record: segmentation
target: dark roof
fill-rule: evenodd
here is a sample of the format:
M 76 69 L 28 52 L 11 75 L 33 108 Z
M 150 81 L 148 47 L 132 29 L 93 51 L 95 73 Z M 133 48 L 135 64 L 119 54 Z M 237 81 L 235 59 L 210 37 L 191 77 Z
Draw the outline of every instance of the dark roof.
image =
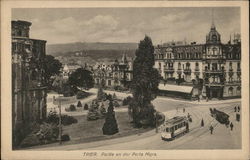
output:
M 165 124 L 168 125 L 173 125 L 182 121 L 186 120 L 186 117 L 182 116 L 177 116 L 173 118 L 166 121 Z

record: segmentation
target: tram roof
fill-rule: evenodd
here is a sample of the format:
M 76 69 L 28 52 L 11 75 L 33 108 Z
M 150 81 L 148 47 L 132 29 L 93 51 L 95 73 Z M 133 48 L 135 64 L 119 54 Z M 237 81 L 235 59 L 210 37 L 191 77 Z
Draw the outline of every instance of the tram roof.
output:
M 166 121 L 165 124 L 168 125 L 175 125 L 175 124 L 180 122 L 186 120 L 186 117 L 182 116 L 177 116 L 173 118 Z

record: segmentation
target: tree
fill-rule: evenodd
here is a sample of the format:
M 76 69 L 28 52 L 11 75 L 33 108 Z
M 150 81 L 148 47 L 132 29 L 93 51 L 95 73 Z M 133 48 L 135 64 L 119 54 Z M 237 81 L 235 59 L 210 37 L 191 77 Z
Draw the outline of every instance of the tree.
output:
M 82 105 L 81 101 L 78 101 L 77 107 L 82 107 Z
M 62 63 L 54 57 L 51 55 L 46 55 L 44 61 L 44 69 L 45 73 L 44 75 L 46 83 L 50 86 L 53 83 L 50 83 L 50 79 L 51 77 L 59 74 L 60 72 L 61 67 L 62 69 Z
M 139 47 L 136 51 L 136 57 L 134 61 L 133 68 L 133 79 L 131 85 L 132 92 L 134 101 L 131 105 L 134 105 L 130 107 L 132 109 L 131 113 L 133 114 L 133 122 L 137 124 L 148 125 L 154 125 L 154 113 L 155 111 L 153 105 L 151 105 L 151 101 L 155 98 L 158 91 L 158 87 L 160 79 L 160 75 L 157 70 L 153 68 L 154 64 L 154 48 L 150 37 L 146 36 L 145 36 L 144 40 L 140 41 Z
M 100 85 L 98 89 L 97 96 L 97 100 L 101 100 L 105 99 L 105 94 L 103 90 L 102 85 Z
M 105 122 L 102 129 L 104 135 L 112 135 L 119 132 L 118 126 L 117 123 L 115 116 L 114 108 L 113 106 L 113 102 L 111 101 L 110 100 L 108 110 L 105 120 Z
M 94 85 L 94 80 L 92 76 L 92 72 L 82 68 L 79 68 L 69 76 L 69 84 L 82 88 L 87 89 L 87 90 L 93 87 Z

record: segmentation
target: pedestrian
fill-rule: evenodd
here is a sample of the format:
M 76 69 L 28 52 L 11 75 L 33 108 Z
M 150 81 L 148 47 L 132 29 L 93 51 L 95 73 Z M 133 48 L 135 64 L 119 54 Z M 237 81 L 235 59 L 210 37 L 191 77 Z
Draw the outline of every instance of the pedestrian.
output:
M 232 132 L 233 129 L 233 123 L 231 121 L 230 126 Z
M 205 126 L 204 125 L 204 122 L 202 117 L 201 123 L 201 127 Z
M 209 129 L 210 129 L 210 133 L 213 134 L 213 129 L 214 129 L 212 125 L 211 125 Z
M 185 108 L 183 108 L 183 113 L 185 113 Z
M 237 111 L 237 107 L 235 105 L 234 110 L 235 113 Z
M 208 102 L 208 97 L 206 97 L 206 102 Z
M 240 106 L 238 106 L 238 113 L 240 110 Z

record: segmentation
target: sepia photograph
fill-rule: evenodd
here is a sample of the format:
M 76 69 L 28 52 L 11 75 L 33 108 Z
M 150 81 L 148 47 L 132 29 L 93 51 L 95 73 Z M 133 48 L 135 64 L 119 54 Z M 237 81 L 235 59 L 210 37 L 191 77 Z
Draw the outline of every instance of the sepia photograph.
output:
M 247 158 L 249 150 L 249 96 L 248 61 L 249 52 L 248 47 L 248 31 L 244 30 L 242 4 L 249 3 L 238 3 L 242 5 L 216 6 L 212 5 L 204 6 L 176 6 L 160 5 L 156 7 L 144 6 L 131 7 L 124 5 L 117 7 L 108 6 L 88 7 L 80 6 L 36 7 L 32 6 L 10 7 L 8 23 L 9 37 L 8 69 L 9 73 L 9 96 L 7 106 L 9 110 L 9 144 L 10 150 L 20 154 L 41 151 L 49 152 L 58 151 L 81 151 L 77 159 L 95 158 L 132 159 L 166 159 L 158 156 L 157 149 L 166 152 L 164 156 L 168 156 L 167 151 L 184 152 L 185 154 L 202 151 L 222 151 L 229 158 L 230 151 L 239 153 L 231 157 L 235 160 L 237 156 Z M 220 159 L 219 155 L 212 158 Z M 2 64 L 0 69 L 5 70 Z

